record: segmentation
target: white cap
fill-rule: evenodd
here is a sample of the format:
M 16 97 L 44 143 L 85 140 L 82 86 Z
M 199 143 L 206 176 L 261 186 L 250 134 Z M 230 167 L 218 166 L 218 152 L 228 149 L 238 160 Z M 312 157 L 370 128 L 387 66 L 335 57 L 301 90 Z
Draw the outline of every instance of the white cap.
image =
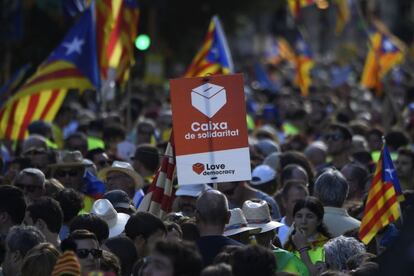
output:
M 185 185 L 179 185 L 177 190 L 175 194 L 177 196 L 183 196 L 198 197 L 200 194 L 209 189 L 211 189 L 208 185 L 204 184 L 189 184 Z
M 276 171 L 269 166 L 264 164 L 258 166 L 253 170 L 252 175 L 252 180 L 249 182 L 253 185 L 260 185 L 275 179 L 276 177 Z

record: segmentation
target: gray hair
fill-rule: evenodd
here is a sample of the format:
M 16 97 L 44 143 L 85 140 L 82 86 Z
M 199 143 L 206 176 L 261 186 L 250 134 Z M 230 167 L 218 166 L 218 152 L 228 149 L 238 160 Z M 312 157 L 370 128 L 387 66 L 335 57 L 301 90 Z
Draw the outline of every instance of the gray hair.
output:
M 341 207 L 347 197 L 349 189 L 349 185 L 347 181 L 341 172 L 337 170 L 332 168 L 328 168 L 318 177 L 314 185 L 314 195 L 322 202 L 324 206 Z
M 41 183 L 44 187 L 45 183 L 45 178 L 46 180 L 44 173 L 40 170 L 36 168 L 25 168 L 27 169 L 24 169 L 18 174 L 17 178 L 19 178 L 23 176 L 24 175 L 28 175 L 34 178 L 35 178 L 37 183 Z
M 18 251 L 23 258 L 27 253 L 31 249 L 37 245 L 46 241 L 45 237 L 36 227 L 19 225 L 20 226 L 14 226 L 10 229 L 8 234 L 6 238 L 6 243 L 9 251 L 14 252 Z
M 366 251 L 365 246 L 360 242 L 354 238 L 350 237 L 339 236 L 330 240 L 324 245 L 325 255 L 325 261 L 329 269 L 337 270 L 341 271 L 347 269 L 347 262 L 349 258 L 355 255 L 367 252 Z
M 203 192 L 197 200 L 196 205 L 197 212 L 201 221 L 213 225 L 222 225 L 224 226 L 227 222 L 229 215 L 229 211 L 228 202 L 226 196 L 217 190 L 208 190 Z

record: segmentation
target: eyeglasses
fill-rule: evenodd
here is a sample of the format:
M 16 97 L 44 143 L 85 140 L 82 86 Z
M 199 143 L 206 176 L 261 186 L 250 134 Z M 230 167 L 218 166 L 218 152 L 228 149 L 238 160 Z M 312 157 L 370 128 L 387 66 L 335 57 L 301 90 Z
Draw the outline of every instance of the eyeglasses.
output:
M 338 141 L 344 138 L 342 134 L 338 134 L 338 133 L 336 134 L 326 134 L 324 137 L 324 138 L 326 141 L 330 140 L 334 141 Z
M 13 185 L 19 188 L 24 191 L 26 191 L 30 193 L 33 193 L 37 191 L 43 187 L 36 185 L 26 185 L 23 183 L 16 183 Z
M 97 259 L 102 257 L 102 250 L 100 249 L 79 249 L 77 250 L 76 251 L 76 255 L 81 259 L 87 258 L 90 253 L 93 257 L 93 258 Z
M 67 176 L 68 174 L 71 177 L 75 177 L 75 176 L 79 175 L 79 171 L 77 170 L 60 170 L 55 172 L 55 176 L 60 177 L 62 178 Z

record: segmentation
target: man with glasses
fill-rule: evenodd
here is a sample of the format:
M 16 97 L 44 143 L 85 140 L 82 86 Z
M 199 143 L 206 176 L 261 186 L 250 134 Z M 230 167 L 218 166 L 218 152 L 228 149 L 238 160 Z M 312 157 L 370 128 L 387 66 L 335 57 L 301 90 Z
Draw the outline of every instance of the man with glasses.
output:
M 331 124 L 328 128 L 323 138 L 328 148 L 328 153 L 332 159 L 330 164 L 339 170 L 345 165 L 351 162 L 351 154 L 352 138 L 353 134 L 350 128 L 342 124 Z
M 29 204 L 38 198 L 44 195 L 45 191 L 45 176 L 41 170 L 34 168 L 26 168 L 21 171 L 17 176 L 14 181 L 14 186 L 18 187 L 23 191 L 25 200 L 27 204 Z
M 72 243 L 76 245 L 76 249 L 75 252 L 78 258 L 81 268 L 83 275 L 88 275 L 88 273 L 94 271 L 99 270 L 100 262 L 101 257 L 102 259 L 102 251 L 99 247 L 99 244 L 95 234 L 87 230 L 74 230 L 62 244 L 62 251 L 64 251 L 66 244 Z
M 88 195 L 93 193 L 89 189 L 87 180 L 85 177 L 85 169 L 93 164 L 86 162 L 83 158 L 81 152 L 77 151 L 70 152 L 64 151 L 60 155 L 56 163 L 50 165 L 52 176 L 58 180 L 67 188 L 71 188 L 85 195 L 84 200 L 84 211 L 89 212 L 95 199 Z

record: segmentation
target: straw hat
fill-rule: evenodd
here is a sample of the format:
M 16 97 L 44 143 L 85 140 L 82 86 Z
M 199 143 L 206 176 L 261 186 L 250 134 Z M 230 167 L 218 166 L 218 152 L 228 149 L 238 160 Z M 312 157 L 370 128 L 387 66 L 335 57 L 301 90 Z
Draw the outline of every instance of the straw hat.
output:
M 91 166 L 91 164 L 87 162 L 85 162 L 82 155 L 80 151 L 63 151 L 58 155 L 57 162 L 57 163 L 49 165 L 52 169 L 62 168 L 69 167 L 87 167 Z
M 111 167 L 107 167 L 98 172 L 98 177 L 102 180 L 106 182 L 106 180 L 108 173 L 113 172 L 120 172 L 126 174 L 132 178 L 134 180 L 136 189 L 141 189 L 144 185 L 144 181 L 142 177 L 137 173 L 129 163 L 120 161 L 114 161 Z
M 95 201 L 92 207 L 91 213 L 95 214 L 101 218 L 108 224 L 109 228 L 109 238 L 114 237 L 120 235 L 124 231 L 126 223 L 130 217 L 129 215 L 122 213 L 117 213 L 110 201 L 106 199 L 100 199 Z
M 267 232 L 271 230 L 275 229 L 284 225 L 284 224 L 272 220 L 270 214 L 269 207 L 266 201 L 262 200 L 248 200 L 244 202 L 242 209 L 248 223 L 248 227 L 261 227 L 261 233 Z
M 246 219 L 241 209 L 239 208 L 235 208 L 230 210 L 231 214 L 230 220 L 228 224 L 225 225 L 224 232 L 224 236 L 231 236 L 244 232 L 250 232 L 250 234 L 256 234 L 260 233 L 261 229 L 260 227 L 249 227 Z

